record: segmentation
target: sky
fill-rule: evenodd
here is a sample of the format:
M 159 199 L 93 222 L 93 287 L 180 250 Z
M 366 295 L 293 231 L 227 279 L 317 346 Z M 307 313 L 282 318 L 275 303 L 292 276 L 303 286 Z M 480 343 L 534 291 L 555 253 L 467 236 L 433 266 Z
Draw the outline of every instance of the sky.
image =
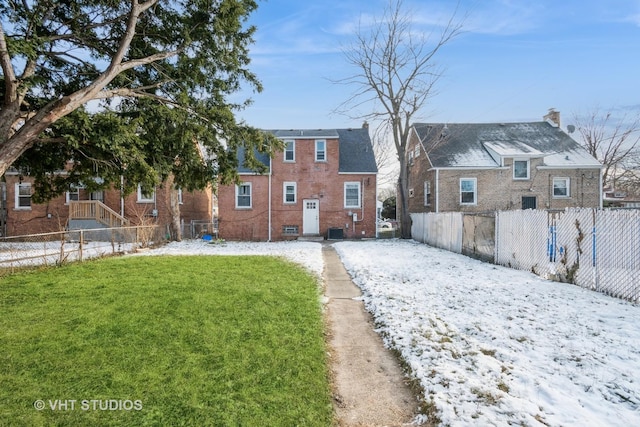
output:
M 444 72 L 437 84 L 435 94 L 414 121 L 458 123 L 540 121 L 551 107 L 561 111 L 563 128 L 577 115 L 586 115 L 596 109 L 610 111 L 619 116 L 640 113 L 640 0 L 538 0 L 534 2 L 524 0 L 406 0 L 403 8 L 413 16 L 413 30 L 437 35 L 458 7 L 455 19 L 463 20 L 463 33 L 443 47 L 433 59 Z M 362 120 L 334 112 L 356 88 L 333 83 L 355 74 L 342 52 L 352 42 L 359 23 L 370 22 L 372 17 L 380 18 L 389 0 L 260 0 L 249 22 L 257 27 L 255 42 L 250 48 L 252 61 L 250 68 L 263 83 L 263 93 L 249 94 L 255 103 L 237 115 L 251 125 L 265 129 L 316 128 L 345 128 L 362 126 Z M 369 113 L 373 106 L 361 109 Z

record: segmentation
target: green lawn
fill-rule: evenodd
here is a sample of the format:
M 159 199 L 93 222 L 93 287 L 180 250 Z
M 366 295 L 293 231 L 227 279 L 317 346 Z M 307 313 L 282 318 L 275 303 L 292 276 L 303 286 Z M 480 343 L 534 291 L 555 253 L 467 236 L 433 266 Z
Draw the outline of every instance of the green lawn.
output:
M 193 257 L 142 257 L 112 258 L 8 276 L 0 281 L 0 421 L 14 426 L 73 425 L 327 426 L 332 424 L 332 407 L 317 281 L 301 267 L 272 257 Z

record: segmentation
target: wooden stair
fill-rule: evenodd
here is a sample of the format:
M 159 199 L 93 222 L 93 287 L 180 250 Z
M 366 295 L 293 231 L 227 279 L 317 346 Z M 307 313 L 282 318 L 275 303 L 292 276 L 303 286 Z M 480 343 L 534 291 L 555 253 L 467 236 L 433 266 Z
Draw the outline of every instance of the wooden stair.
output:
M 69 201 L 69 220 L 93 220 L 107 228 L 129 226 L 129 221 L 100 201 L 91 200 L 89 201 Z

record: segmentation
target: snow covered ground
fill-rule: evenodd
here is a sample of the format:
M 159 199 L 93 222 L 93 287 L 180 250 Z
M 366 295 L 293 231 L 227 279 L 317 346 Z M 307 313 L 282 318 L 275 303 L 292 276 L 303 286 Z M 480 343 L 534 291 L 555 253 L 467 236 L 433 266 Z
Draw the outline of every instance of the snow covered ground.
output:
M 80 259 L 98 258 L 113 254 L 132 251 L 135 245 L 124 243 L 114 243 L 97 241 L 85 242 L 82 246 L 82 250 L 77 242 L 57 241 L 43 241 L 41 242 L 13 242 L 9 243 L 5 242 L 0 243 L 0 269 L 5 268 L 12 268 L 42 265 L 54 265 L 66 262 L 76 261 Z
M 425 399 L 432 399 L 439 411 L 443 425 L 458 426 L 496 425 L 551 426 L 640 426 L 640 307 L 572 285 L 546 281 L 532 274 L 481 262 L 412 241 L 381 240 L 357 242 L 338 242 L 333 244 L 357 285 L 362 288 L 365 305 L 374 315 L 378 329 L 387 344 L 400 352 L 426 391 Z M 283 256 L 307 267 L 319 276 L 323 268 L 321 244 L 309 242 L 207 244 L 199 240 L 172 244 L 145 254 L 259 254 Z

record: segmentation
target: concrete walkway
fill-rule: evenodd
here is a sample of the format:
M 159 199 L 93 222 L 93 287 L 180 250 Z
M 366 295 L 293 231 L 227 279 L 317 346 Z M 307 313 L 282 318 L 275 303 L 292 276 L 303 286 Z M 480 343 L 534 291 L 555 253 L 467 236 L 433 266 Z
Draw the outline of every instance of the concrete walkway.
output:
M 374 332 L 371 316 L 364 308 L 363 302 L 353 299 L 361 295 L 360 289 L 354 285 L 333 247 L 327 243 L 323 244 L 325 295 L 327 299 L 327 312 L 330 334 L 329 341 L 334 384 L 334 408 L 340 426 L 396 426 L 409 425 L 417 412 L 417 400 L 406 384 L 400 367 L 395 357 L 383 345 L 381 338 Z

